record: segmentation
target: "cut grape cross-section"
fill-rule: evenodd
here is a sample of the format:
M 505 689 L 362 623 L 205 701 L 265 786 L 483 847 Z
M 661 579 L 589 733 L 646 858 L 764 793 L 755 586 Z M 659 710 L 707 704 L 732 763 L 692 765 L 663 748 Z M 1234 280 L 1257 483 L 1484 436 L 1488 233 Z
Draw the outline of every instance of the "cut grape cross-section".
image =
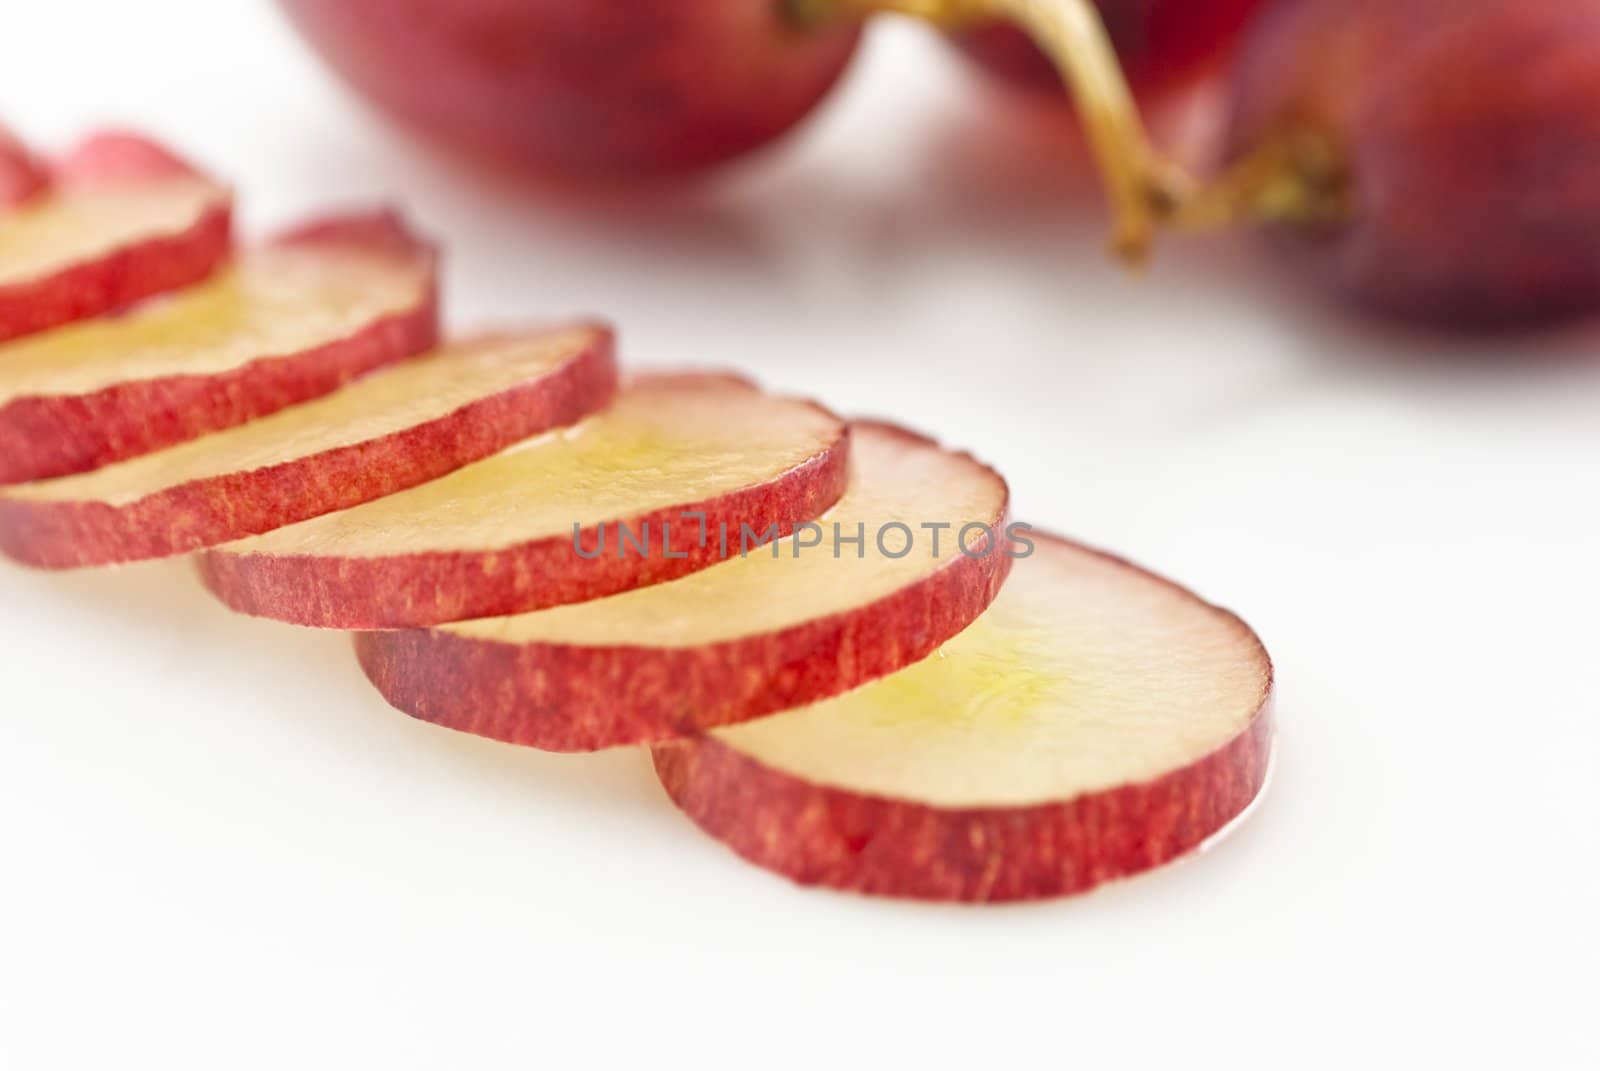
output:
M 1271 741 L 1271 664 L 1257 637 L 1239 619 L 1132 565 L 1054 538 L 1033 535 L 1034 554 L 1017 562 L 1011 580 L 987 613 L 926 661 L 837 699 L 654 749 L 658 774 L 671 797 L 701 827 L 752 861 L 799 882 L 880 895 L 963 901 L 1017 900 L 1070 894 L 1160 865 L 1196 848 L 1242 813 L 1265 784 Z
M 15 142 L 0 146 L 0 173 L 7 192 L 0 216 L 0 342 L 113 310 L 147 297 L 200 281 L 213 271 L 228 253 L 231 230 L 231 193 L 158 146 L 133 134 L 103 133 L 87 139 L 52 169 L 37 168 Z
M 482 337 L 372 375 L 328 396 L 189 443 L 89 473 L 0 490 L 0 550 L 29 565 L 65 568 L 161 557 L 226 542 L 367 502 L 435 479 L 534 435 L 571 423 L 604 406 L 615 390 L 616 372 L 610 331 L 599 327 L 579 326 L 555 331 Z
M 202 575 L 213 592 L 235 610 L 304 625 L 351 629 L 407 628 L 519 612 L 596 598 L 682 576 L 721 560 L 723 530 L 736 546 L 744 530 L 784 532 L 832 507 L 844 490 L 849 436 L 842 422 L 815 404 L 766 395 L 747 381 L 717 374 L 642 376 L 621 392 L 611 409 L 570 430 L 529 442 L 406 493 L 209 552 L 202 559 Z
M 524 615 L 475 621 L 433 630 L 364 633 L 356 639 L 364 669 L 390 702 L 416 717 L 508 742 L 561 751 L 587 750 L 673 738 L 833 696 L 918 661 L 968 625 L 993 600 L 1011 565 L 1010 544 L 1003 545 L 1008 497 L 1005 481 L 982 464 L 893 427 L 853 424 L 851 484 L 835 507 L 785 541 L 732 554 L 731 560 L 670 583 Z
M 241 258 L 215 278 L 172 296 L 153 299 L 116 318 L 77 324 L 0 346 L 0 485 L 75 474 L 157 450 L 321 396 L 376 368 L 417 355 L 438 341 L 434 253 L 391 212 L 331 218 L 302 227 Z

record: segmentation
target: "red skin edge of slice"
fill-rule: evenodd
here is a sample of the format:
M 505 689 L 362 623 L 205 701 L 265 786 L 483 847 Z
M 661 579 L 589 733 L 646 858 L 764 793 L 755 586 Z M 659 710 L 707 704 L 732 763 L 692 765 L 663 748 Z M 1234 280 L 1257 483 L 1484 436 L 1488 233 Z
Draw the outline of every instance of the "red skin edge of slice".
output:
M 1256 715 L 1240 733 L 1210 754 L 1150 781 L 1089 793 L 1073 799 L 1016 807 L 943 808 L 911 801 L 874 796 L 813 784 L 767 766 L 708 736 L 653 747 L 655 770 L 670 799 L 702 829 L 746 859 L 802 885 L 921 900 L 972 902 L 1020 901 L 1071 895 L 1160 866 L 1192 851 L 1239 816 L 1259 794 L 1268 773 L 1273 727 L 1270 676 Z
M 286 407 L 321 397 L 380 367 L 424 353 L 438 344 L 439 321 L 435 250 L 408 230 L 399 216 L 389 210 L 313 222 L 274 239 L 274 245 L 360 246 L 396 259 L 427 261 L 427 281 L 416 307 L 375 320 L 350 335 L 298 353 L 264 356 L 231 370 L 211 375 L 181 375 L 119 383 L 88 394 L 20 397 L 0 407 L 0 486 L 82 473 L 267 416 Z
M 164 557 L 249 536 L 380 498 L 440 477 L 534 435 L 572 423 L 609 403 L 618 379 L 610 330 L 597 329 L 594 343 L 552 373 L 462 407 L 438 419 L 371 440 L 259 469 L 199 480 L 161 491 L 121 508 L 100 502 L 41 502 L 0 497 L 0 550 L 27 565 L 60 569 Z
M 839 438 L 812 458 L 767 481 L 700 502 L 683 504 L 582 531 L 581 546 L 595 547 L 604 527 L 607 552 L 594 560 L 578 556 L 570 533 L 493 550 L 424 552 L 376 558 L 253 555 L 214 551 L 200 557 L 201 580 L 222 602 L 239 612 L 305 626 L 350 630 L 417 628 L 482 617 L 502 616 L 601 597 L 687 575 L 721 560 L 716 537 L 698 546 L 699 522 L 682 518 L 685 512 L 704 512 L 710 533 L 726 523 L 735 542 L 742 523 L 763 532 L 774 523 L 787 535 L 796 524 L 816 518 L 840 498 L 848 480 L 848 433 L 842 429 Z M 620 522 L 637 535 L 648 522 L 652 540 L 649 555 L 616 556 Z M 672 526 L 671 558 L 666 558 L 658 535 L 664 522 Z
M 0 210 L 10 210 L 23 204 L 49 187 L 50 179 L 48 171 L 6 127 L 0 124 Z
M 138 239 L 93 258 L 36 279 L 0 287 L 0 342 L 116 309 L 151 296 L 198 282 L 212 273 L 228 253 L 231 243 L 232 196 L 219 186 L 216 199 L 192 224 L 177 233 Z M 56 168 L 55 183 L 63 187 L 120 184 L 200 173 L 152 143 L 126 134 L 101 134 L 87 140 Z
M 989 554 L 974 558 L 958 553 L 935 571 L 871 603 L 779 630 L 691 648 L 571 645 L 552 642 L 513 644 L 434 631 L 369 632 L 355 637 L 357 655 L 367 676 L 393 706 L 427 722 L 513 744 L 566 753 L 675 739 L 833 697 L 923 659 L 969 625 L 994 601 L 1014 562 L 998 538 Z M 1005 504 L 989 522 L 997 535 L 1005 531 Z

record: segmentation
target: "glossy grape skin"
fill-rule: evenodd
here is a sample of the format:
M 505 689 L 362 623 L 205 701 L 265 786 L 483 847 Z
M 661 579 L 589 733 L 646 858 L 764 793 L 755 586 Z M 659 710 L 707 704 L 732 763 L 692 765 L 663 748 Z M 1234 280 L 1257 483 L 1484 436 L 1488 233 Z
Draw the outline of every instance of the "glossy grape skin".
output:
M 783 0 L 279 0 L 300 32 L 352 86 L 406 125 L 438 141 L 517 169 L 572 177 L 628 179 L 690 172 L 745 155 L 788 131 L 813 111 L 845 71 L 859 40 L 857 23 L 801 29 L 785 13 Z
M 1234 84 L 1229 156 L 1238 161 L 1291 131 L 1316 135 L 1331 148 L 1348 191 L 1348 219 L 1322 226 L 1286 222 L 1273 228 L 1328 284 L 1357 303 L 1407 319 L 1463 328 L 1512 328 L 1545 324 L 1600 310 L 1600 2 L 1574 0 L 1286 0 L 1262 22 L 1247 42 Z
M 1234 45 L 1249 20 L 1269 0 L 1095 0 L 1132 87 L 1142 98 L 1158 97 L 1186 87 L 1215 66 L 1216 62 Z M 1021 30 L 998 22 L 961 34 L 959 46 L 988 70 L 1025 89 L 1064 96 L 1061 73 Z

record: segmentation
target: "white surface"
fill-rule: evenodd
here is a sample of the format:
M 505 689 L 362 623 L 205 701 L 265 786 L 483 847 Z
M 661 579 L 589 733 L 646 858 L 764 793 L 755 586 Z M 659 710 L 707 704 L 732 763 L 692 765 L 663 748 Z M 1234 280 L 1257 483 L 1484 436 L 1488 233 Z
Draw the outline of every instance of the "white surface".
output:
M 1595 350 L 1596 328 L 1534 343 L 1458 346 L 1388 333 L 1323 304 L 1244 243 L 1173 243 L 1143 283 L 1106 268 L 1097 254 L 1104 220 L 1049 138 L 963 76 L 915 29 L 882 32 L 853 83 L 806 136 L 705 193 L 631 207 L 566 205 L 484 188 L 372 122 L 305 57 L 265 4 L 61 1 L 9 10 L 0 40 L 0 115 L 51 145 L 107 118 L 157 130 L 238 182 L 251 226 L 375 194 L 402 199 L 451 243 L 449 303 L 456 324 L 597 310 L 616 318 L 636 362 L 732 364 L 845 409 L 893 415 L 974 449 L 1009 473 L 1022 516 L 1138 557 L 1240 610 L 1260 629 L 1279 662 L 1281 741 L 1275 786 L 1255 818 L 1206 856 L 1081 900 L 998 910 L 921 907 L 798 890 L 733 858 L 667 806 L 641 753 L 558 759 L 458 737 L 392 713 L 366 686 L 341 639 L 227 616 L 175 564 L 58 578 L 0 569 L 0 1064 L 12 1068 L 126 1066 L 157 1057 L 165 1067 L 694 1065 L 955 1066 L 1256 1066 L 1447 1057 L 1555 1069 L 1595 1058 L 1600 717 L 1595 681 L 1600 363 L 1525 368 L 1531 356 Z M 1505 353 L 1504 370 L 1447 371 L 1393 356 L 1452 348 Z

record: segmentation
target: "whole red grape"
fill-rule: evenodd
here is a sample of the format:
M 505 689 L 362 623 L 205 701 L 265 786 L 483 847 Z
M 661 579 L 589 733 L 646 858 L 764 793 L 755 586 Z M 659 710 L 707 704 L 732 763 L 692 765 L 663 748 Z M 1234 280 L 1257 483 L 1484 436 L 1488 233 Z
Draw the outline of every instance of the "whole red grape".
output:
M 626 179 L 689 172 L 742 156 L 790 129 L 811 112 L 844 72 L 859 43 L 863 23 L 874 15 L 911 16 L 956 33 L 995 18 L 1023 28 L 1051 55 L 1064 80 L 1070 82 L 1115 214 L 1114 249 L 1131 260 L 1143 258 L 1156 228 L 1190 184 L 1151 145 L 1115 55 L 1098 21 L 1094 0 L 279 0 L 305 36 L 352 85 L 409 125 L 439 140 L 525 170 L 591 179 Z
M 588 177 L 637 177 L 694 170 L 743 155 L 781 135 L 810 113 L 844 72 L 857 46 L 858 20 L 804 28 L 788 18 L 783 0 L 280 0 L 299 30 L 348 82 L 399 120 L 431 137 L 499 162 L 543 172 Z
M 1600 3 L 1595 0 L 1286 0 L 1261 21 L 1246 44 L 1235 80 L 1229 150 L 1245 212 L 1268 219 L 1340 291 L 1371 307 L 1412 319 L 1465 327 L 1510 327 L 1550 322 L 1600 308 Z

